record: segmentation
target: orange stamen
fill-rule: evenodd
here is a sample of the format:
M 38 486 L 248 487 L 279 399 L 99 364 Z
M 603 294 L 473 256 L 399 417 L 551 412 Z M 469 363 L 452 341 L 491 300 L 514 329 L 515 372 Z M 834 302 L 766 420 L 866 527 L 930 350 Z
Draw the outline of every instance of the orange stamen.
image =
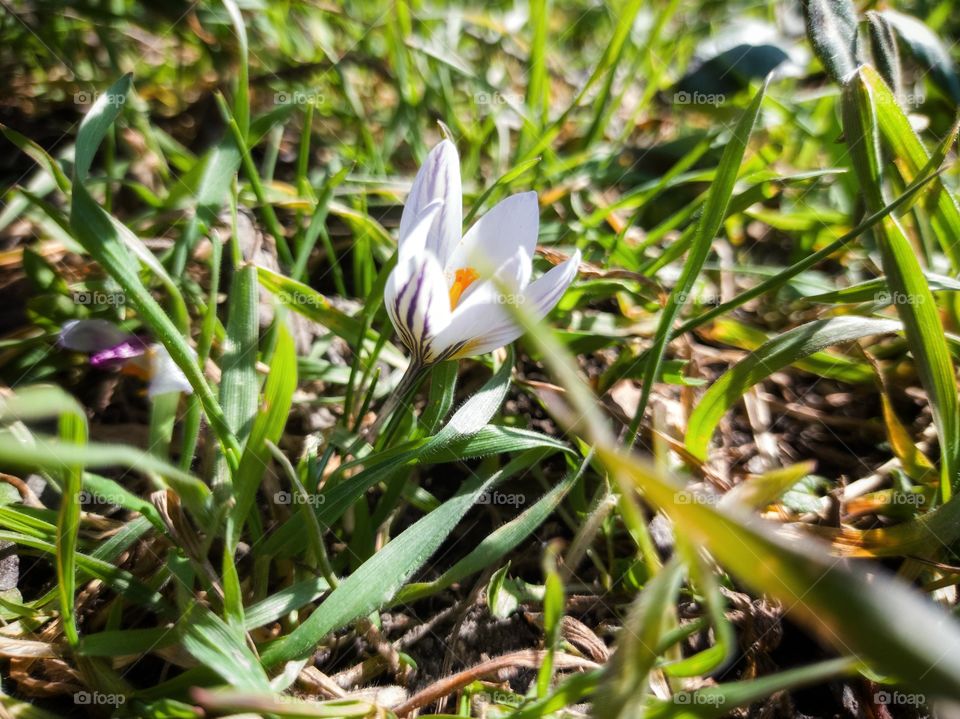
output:
M 148 348 L 143 356 L 131 358 L 120 367 L 121 374 L 134 377 L 143 381 L 147 382 L 152 379 L 152 369 L 151 364 L 155 350 L 152 347 Z
M 124 375 L 131 376 L 144 381 L 149 381 L 151 377 L 148 368 L 140 364 L 129 362 L 121 366 L 120 373 Z
M 464 291 L 480 276 L 473 268 L 468 267 L 455 270 L 454 280 L 449 290 L 449 296 L 451 309 L 456 308 Z

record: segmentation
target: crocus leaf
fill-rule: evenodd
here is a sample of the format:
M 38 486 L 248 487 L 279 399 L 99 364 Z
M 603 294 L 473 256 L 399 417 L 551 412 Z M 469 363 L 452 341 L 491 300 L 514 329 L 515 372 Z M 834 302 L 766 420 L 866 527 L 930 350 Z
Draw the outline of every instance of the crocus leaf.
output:
M 518 455 L 502 469 L 482 478 L 474 478 L 466 482 L 453 497 L 403 531 L 344 580 L 305 621 L 284 638 L 268 647 L 262 655 L 265 666 L 272 667 L 284 661 L 308 656 L 320 640 L 331 631 L 373 611 L 393 597 L 413 573 L 428 560 L 482 493 L 543 457 L 541 450 Z
M 855 51 L 858 23 L 855 9 L 851 0 L 810 0 L 804 4 L 807 34 L 815 53 L 834 81 L 839 82 L 855 69 L 857 64 Z

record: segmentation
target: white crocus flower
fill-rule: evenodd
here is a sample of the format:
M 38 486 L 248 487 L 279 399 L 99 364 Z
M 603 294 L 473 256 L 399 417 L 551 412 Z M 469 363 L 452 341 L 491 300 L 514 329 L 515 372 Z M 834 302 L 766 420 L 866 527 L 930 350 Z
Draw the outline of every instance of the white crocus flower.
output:
M 398 261 L 385 286 L 385 303 L 391 320 L 404 345 L 412 352 L 414 365 L 428 366 L 439 361 L 483 354 L 506 345 L 524 333 L 506 305 L 513 303 L 520 304 L 539 320 L 555 306 L 576 275 L 580 260 L 579 251 L 531 283 L 532 259 L 538 235 L 539 209 L 535 191 L 514 195 L 497 204 L 462 236 L 462 195 L 458 156 L 454 144 L 445 139 L 430 152 L 425 163 L 419 170 L 403 210 L 399 232 Z

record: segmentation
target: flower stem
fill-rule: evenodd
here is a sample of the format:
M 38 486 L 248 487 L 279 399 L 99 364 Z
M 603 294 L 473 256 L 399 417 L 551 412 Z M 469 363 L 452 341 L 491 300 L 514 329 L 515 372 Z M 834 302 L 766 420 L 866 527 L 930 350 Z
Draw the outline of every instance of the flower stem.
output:
M 412 360 L 405 371 L 403 376 L 378 413 L 373 423 L 363 431 L 362 435 L 368 443 L 373 444 L 378 437 L 384 423 L 394 414 L 398 407 L 403 406 L 407 403 L 425 375 L 429 367 L 418 361 Z

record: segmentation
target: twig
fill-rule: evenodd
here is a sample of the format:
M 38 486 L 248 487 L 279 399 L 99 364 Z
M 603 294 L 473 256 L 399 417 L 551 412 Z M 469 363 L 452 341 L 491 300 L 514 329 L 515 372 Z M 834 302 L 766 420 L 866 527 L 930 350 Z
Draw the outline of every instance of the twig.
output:
M 513 667 L 538 668 L 547 654 L 546 650 L 523 650 L 493 658 L 462 671 L 439 680 L 419 692 L 394 710 L 398 717 L 408 716 L 413 710 L 434 702 L 481 678 L 504 669 Z M 554 667 L 559 670 L 592 670 L 601 667 L 598 663 L 580 657 L 560 652 L 554 655 Z

